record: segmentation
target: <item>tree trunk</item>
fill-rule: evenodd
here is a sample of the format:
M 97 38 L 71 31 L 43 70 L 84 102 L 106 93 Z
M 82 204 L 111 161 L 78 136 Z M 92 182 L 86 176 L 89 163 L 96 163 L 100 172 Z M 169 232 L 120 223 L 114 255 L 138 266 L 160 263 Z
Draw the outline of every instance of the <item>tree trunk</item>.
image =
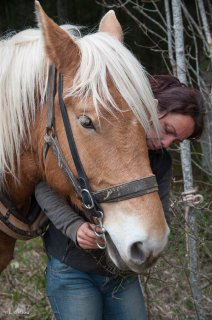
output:
M 170 4 L 169 0 L 164 0 L 165 11 L 166 15 L 167 30 L 168 46 L 168 52 L 170 63 L 172 67 L 173 75 L 176 76 L 177 76 L 176 66 L 176 62 L 174 58 L 173 49 L 173 39 L 172 34 L 171 17 L 170 8 Z
M 212 79 L 211 78 L 207 79 L 207 73 L 206 71 L 203 75 L 205 78 L 206 86 L 208 83 L 208 92 L 205 96 L 205 101 L 207 112 L 207 116 L 205 120 L 205 130 L 202 139 L 201 139 L 204 156 L 203 163 L 204 168 L 208 171 L 208 173 L 212 175 L 212 87 L 210 93 L 210 88 Z M 209 25 L 208 21 L 204 4 L 202 0 L 197 0 L 197 2 L 202 22 L 205 36 L 207 44 L 208 52 L 209 57 L 212 64 L 212 39 L 209 27 Z M 211 4 L 209 4 L 209 8 L 211 8 Z
M 196 216 L 194 208 L 191 202 L 187 201 L 186 206 L 186 215 L 187 223 L 189 228 L 189 232 L 187 235 L 187 244 L 189 261 L 190 283 L 197 315 L 197 320 L 204 320 L 205 318 L 204 312 L 201 306 L 202 302 L 202 295 L 199 281 L 198 266 L 198 258 L 196 237 L 197 233 L 196 220 Z M 187 84 L 186 73 L 186 69 L 184 47 L 184 42 L 183 25 L 181 5 L 181 0 L 172 0 L 172 7 L 174 28 L 175 38 L 175 45 L 177 68 L 177 75 L 180 81 Z M 184 183 L 184 192 L 190 192 L 193 188 L 193 179 L 191 162 L 190 145 L 190 141 L 185 141 L 181 143 L 181 160 L 183 173 Z

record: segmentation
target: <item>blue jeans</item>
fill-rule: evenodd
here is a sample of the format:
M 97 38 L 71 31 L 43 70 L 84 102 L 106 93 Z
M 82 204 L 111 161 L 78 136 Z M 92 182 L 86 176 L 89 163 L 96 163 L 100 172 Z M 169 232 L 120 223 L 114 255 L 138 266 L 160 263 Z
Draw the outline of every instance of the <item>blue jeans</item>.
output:
M 48 262 L 47 271 L 47 279 L 46 288 L 48 297 L 55 316 L 56 320 L 147 320 L 143 296 L 137 276 L 124 278 L 116 277 L 108 277 L 99 275 L 95 275 L 79 271 L 62 263 L 58 260 L 52 257 Z

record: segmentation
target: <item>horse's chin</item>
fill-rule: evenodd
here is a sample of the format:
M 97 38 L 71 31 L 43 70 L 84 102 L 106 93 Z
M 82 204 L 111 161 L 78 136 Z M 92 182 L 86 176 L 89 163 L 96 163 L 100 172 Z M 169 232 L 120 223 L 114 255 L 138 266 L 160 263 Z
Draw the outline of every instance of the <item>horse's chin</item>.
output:
M 120 270 L 124 272 L 132 272 L 138 274 L 142 273 L 145 270 L 151 267 L 155 264 L 159 257 L 160 256 L 154 257 L 151 255 L 146 259 L 144 263 L 139 263 L 135 264 L 134 262 L 129 261 L 125 262 L 120 255 L 117 249 L 112 240 L 108 234 L 106 234 L 107 244 L 107 253 L 109 257 L 112 261 L 115 266 Z
M 107 252 L 108 256 L 113 263 L 119 270 L 124 271 L 129 271 L 130 269 L 121 257 L 118 252 L 118 251 L 112 241 L 107 239 Z

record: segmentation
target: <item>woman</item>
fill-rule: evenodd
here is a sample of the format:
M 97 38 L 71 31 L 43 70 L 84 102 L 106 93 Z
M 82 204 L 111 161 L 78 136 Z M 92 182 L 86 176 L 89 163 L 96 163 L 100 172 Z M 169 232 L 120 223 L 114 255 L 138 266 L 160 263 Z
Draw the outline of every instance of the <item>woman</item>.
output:
M 49 228 L 44 237 L 44 241 L 49 260 L 47 270 L 47 293 L 56 319 L 89 320 L 143 320 L 147 319 L 142 292 L 136 275 L 121 276 L 117 275 L 117 271 L 109 266 L 102 250 L 97 250 L 96 239 L 93 225 L 81 214 L 77 213 L 45 183 L 41 182 L 36 188 L 35 192 L 38 203 L 51 221 Z M 152 128 L 147 137 L 147 142 L 152 170 L 156 176 L 159 187 L 159 194 L 168 224 L 170 224 L 169 211 L 169 194 L 171 178 L 171 158 L 166 150 L 172 143 L 182 141 L 189 138 L 199 138 L 203 128 L 203 108 L 202 99 L 199 91 L 185 87 L 174 76 L 156 76 L 149 79 L 155 97 L 158 101 L 158 106 L 161 129 L 159 137 Z

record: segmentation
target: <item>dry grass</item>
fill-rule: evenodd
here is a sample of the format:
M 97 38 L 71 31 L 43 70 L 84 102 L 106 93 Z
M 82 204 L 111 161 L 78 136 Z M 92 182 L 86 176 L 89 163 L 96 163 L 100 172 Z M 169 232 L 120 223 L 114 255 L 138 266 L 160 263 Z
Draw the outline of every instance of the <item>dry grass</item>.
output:
M 45 295 L 45 278 L 44 273 L 46 262 L 46 256 L 42 248 L 42 243 L 41 239 L 35 239 L 26 242 L 18 241 L 15 251 L 15 258 L 8 267 L 2 274 L 0 278 L 0 284 L 1 290 L 0 297 L 1 301 L 0 308 L 0 319 L 3 320 L 19 319 L 36 320 L 49 320 L 53 319 L 49 305 Z
M 212 255 L 209 249 L 211 242 L 211 222 L 212 205 L 206 198 L 204 203 L 195 210 L 198 233 L 194 235 L 188 227 L 186 227 L 186 222 L 184 218 L 184 212 L 182 204 L 176 201 L 172 214 L 172 230 L 169 241 L 168 247 L 156 266 L 149 271 L 147 275 L 143 276 L 142 280 L 145 290 L 149 319 L 156 320 L 186 320 L 199 319 L 196 312 L 194 300 L 192 294 L 188 261 L 188 253 L 186 247 L 186 240 L 187 232 L 196 238 L 199 259 L 198 270 L 199 281 L 202 293 L 202 297 L 201 306 L 205 314 L 205 320 L 211 319 L 212 311 L 211 296 L 212 298 L 212 269 L 211 267 Z

